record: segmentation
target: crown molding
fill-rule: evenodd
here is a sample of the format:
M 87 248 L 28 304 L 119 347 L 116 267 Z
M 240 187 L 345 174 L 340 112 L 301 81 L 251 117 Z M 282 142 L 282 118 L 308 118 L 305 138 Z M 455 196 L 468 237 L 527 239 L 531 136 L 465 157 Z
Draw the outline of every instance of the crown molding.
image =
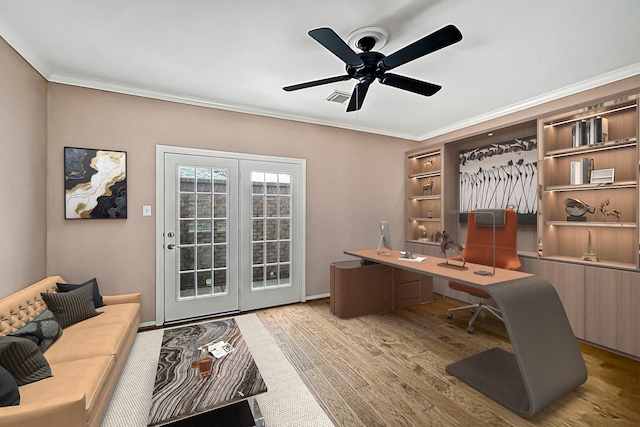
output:
M 1 12 L 0 15 L 0 35 L 16 52 L 19 55 L 41 75 L 48 81 L 51 74 L 50 69 L 40 57 L 33 52 L 28 43 L 24 42 L 22 37 L 21 37 L 14 31 L 9 22 Z
M 202 98 L 171 94 L 97 79 L 88 79 L 69 75 L 55 73 L 46 78 L 49 82 L 105 91 L 166 101 L 235 112 L 318 125 L 339 128 L 352 131 L 369 133 L 419 142 L 417 135 L 406 134 L 387 130 L 316 119 L 310 117 L 277 113 L 272 111 L 239 105 L 229 105 Z
M 516 103 L 503 108 L 499 109 L 462 121 L 453 124 L 418 136 L 418 141 L 423 141 L 440 136 L 514 113 L 518 112 L 569 96 L 634 76 L 640 74 L 640 63 L 636 63 L 574 84 Z

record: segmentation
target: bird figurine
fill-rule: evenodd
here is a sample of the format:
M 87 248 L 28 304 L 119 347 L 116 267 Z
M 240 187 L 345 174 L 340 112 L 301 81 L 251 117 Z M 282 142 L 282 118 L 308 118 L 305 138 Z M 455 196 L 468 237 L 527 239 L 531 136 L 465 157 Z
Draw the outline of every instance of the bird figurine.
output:
M 447 250 L 455 249 L 458 253 L 458 254 L 462 259 L 464 267 L 465 261 L 462 255 L 463 246 L 450 238 L 446 231 L 442 230 L 444 231 L 436 233 L 436 240 L 441 239 L 440 247 L 446 262 L 448 264 Z

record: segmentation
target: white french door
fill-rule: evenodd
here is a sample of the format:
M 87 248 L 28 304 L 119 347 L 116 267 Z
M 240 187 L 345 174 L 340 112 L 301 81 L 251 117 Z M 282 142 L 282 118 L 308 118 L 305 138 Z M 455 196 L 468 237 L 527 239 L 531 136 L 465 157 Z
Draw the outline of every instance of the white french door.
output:
M 165 169 L 164 280 L 165 321 L 172 321 L 218 313 L 238 311 L 238 265 L 236 261 L 238 245 L 237 223 L 238 213 L 238 160 L 231 159 L 174 154 L 165 154 Z
M 304 300 L 304 201 L 305 195 L 304 160 L 268 157 L 159 146 L 157 150 L 157 179 L 159 187 L 157 196 L 164 209 L 158 212 L 158 234 L 162 244 L 158 251 L 156 310 L 157 324 L 193 318 L 274 306 Z
M 300 285 L 303 280 L 301 267 L 303 263 L 300 237 L 302 233 L 301 202 L 303 198 L 298 195 L 302 190 L 300 166 L 296 164 L 258 161 L 242 161 L 240 168 L 242 177 L 240 190 L 242 213 L 240 253 L 248 259 L 240 267 L 241 287 L 240 307 L 244 311 L 300 301 Z

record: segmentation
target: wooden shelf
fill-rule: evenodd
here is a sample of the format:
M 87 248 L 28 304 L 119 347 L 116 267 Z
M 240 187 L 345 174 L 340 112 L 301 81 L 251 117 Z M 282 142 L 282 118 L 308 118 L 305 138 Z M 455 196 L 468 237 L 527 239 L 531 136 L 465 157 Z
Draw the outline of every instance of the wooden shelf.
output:
M 587 222 L 571 221 L 546 221 L 545 225 L 550 226 L 560 226 L 581 227 L 594 228 L 598 227 L 609 228 L 636 228 L 638 224 L 627 222 L 593 222 L 585 221 Z
M 626 270 L 637 271 L 636 265 L 632 264 L 617 262 L 613 261 L 603 260 L 596 262 L 584 261 L 579 258 L 564 256 L 555 255 L 557 256 L 542 256 L 541 259 L 552 261 L 558 261 L 570 263 L 575 264 L 586 265 L 596 267 L 600 267 L 617 269 Z
M 428 222 L 439 222 L 442 220 L 439 218 L 425 218 L 417 217 L 411 218 L 412 217 L 408 218 L 409 221 Z
M 422 173 L 409 175 L 409 178 L 420 179 L 440 176 L 440 172 L 438 171 L 436 172 L 426 173 Z
M 564 192 L 573 191 L 596 190 L 603 190 L 621 188 L 637 188 L 637 181 L 617 181 L 617 182 L 597 184 L 564 185 L 554 185 L 545 187 L 545 192 Z
M 561 149 L 553 150 L 546 153 L 544 158 L 552 158 L 589 153 L 622 148 L 637 146 L 637 138 L 633 137 L 634 138 L 624 138 L 612 141 L 597 143 L 591 145 Z
M 427 196 L 411 196 L 410 195 L 409 200 L 437 200 L 441 199 L 441 196 L 439 195 L 431 195 Z

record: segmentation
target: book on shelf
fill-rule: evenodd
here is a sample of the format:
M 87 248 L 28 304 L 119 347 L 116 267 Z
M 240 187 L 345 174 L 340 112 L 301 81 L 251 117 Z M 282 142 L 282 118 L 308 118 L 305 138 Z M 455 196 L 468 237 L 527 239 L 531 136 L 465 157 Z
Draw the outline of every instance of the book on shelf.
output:
M 581 162 L 575 161 L 571 161 L 570 168 L 570 184 L 573 185 L 578 185 L 582 184 L 582 177 Z
M 608 141 L 608 119 L 597 116 L 589 119 L 588 124 L 588 144 L 593 144 Z
M 594 160 L 591 158 L 583 158 L 581 163 L 582 163 L 582 183 L 586 184 L 591 182 L 591 175 L 592 171 L 594 168 Z

